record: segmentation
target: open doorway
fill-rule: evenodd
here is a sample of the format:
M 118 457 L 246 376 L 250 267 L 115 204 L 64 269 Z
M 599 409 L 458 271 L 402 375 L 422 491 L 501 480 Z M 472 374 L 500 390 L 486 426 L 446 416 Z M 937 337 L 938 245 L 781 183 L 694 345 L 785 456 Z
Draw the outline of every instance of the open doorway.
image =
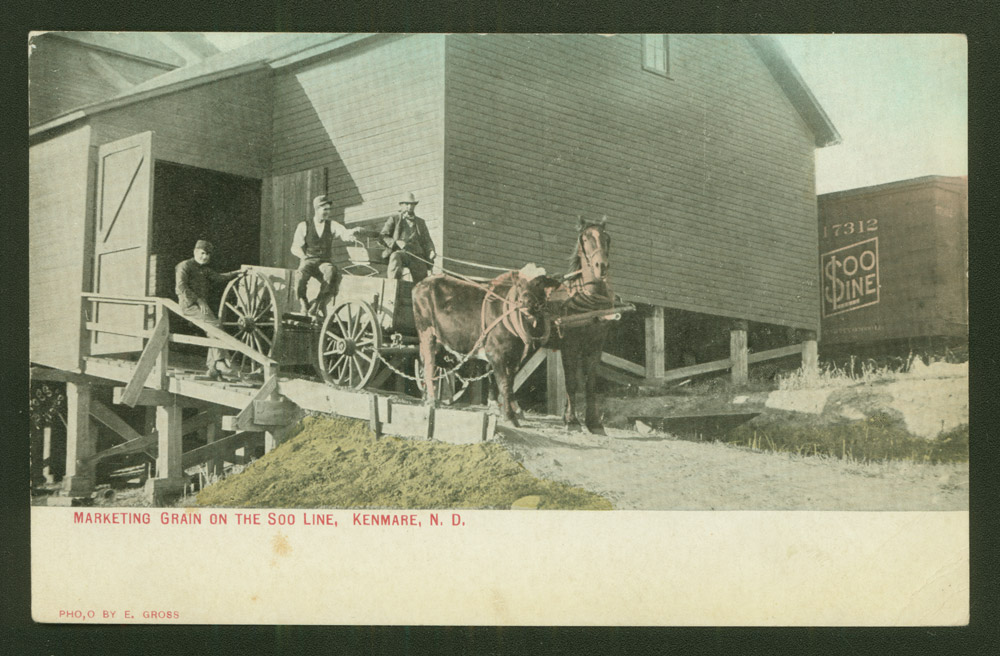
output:
M 192 256 L 193 246 L 198 239 L 206 239 L 215 246 L 211 267 L 220 272 L 235 270 L 244 264 L 258 264 L 260 258 L 261 180 L 157 160 L 155 167 L 150 258 L 150 294 L 175 299 L 175 268 L 178 263 Z M 211 302 L 215 307 L 223 290 L 217 289 Z

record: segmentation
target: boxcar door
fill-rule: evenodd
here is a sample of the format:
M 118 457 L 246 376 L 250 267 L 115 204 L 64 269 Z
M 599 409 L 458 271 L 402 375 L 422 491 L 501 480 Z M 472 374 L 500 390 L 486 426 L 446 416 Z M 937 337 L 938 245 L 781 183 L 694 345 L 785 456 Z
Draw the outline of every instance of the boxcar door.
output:
M 100 146 L 98 156 L 95 229 L 94 293 L 124 296 L 147 296 L 149 276 L 150 226 L 152 210 L 153 174 L 152 132 L 146 132 Z M 102 302 L 97 305 L 93 319 L 103 328 L 114 330 L 119 334 L 93 333 L 91 354 L 101 354 L 142 351 L 142 338 L 125 336 L 139 334 L 145 327 L 146 307 L 139 305 L 125 305 Z

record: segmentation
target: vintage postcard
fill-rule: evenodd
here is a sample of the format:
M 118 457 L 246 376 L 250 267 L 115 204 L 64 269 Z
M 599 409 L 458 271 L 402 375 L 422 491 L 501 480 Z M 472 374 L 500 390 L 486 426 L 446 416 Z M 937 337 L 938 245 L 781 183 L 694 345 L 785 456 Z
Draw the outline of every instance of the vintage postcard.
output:
M 969 621 L 969 526 L 967 43 L 962 35 L 498 34 L 37 32 L 29 45 L 32 616 L 37 622 L 106 624 L 683 625 L 955 626 Z

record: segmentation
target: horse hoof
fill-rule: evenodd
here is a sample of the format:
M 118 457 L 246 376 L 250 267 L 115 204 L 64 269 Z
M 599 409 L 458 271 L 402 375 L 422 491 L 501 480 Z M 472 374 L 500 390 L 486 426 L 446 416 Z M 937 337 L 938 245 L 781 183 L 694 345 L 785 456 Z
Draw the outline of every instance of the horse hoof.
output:
M 590 434 L 597 435 L 606 435 L 605 429 L 603 425 L 596 425 L 592 426 L 588 425 L 587 429 Z
M 581 431 L 581 424 L 577 422 L 567 422 L 564 427 L 566 433 L 572 433 Z

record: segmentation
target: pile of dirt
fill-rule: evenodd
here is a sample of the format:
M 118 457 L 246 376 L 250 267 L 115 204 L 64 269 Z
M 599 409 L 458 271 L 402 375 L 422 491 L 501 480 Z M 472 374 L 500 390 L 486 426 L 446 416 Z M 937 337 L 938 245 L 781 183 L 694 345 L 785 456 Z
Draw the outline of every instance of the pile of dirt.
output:
M 533 477 L 498 444 L 454 445 L 428 441 L 405 440 L 389 436 L 376 439 L 365 423 L 345 418 L 305 417 L 299 432 L 241 473 L 206 488 L 197 497 L 198 505 L 223 507 L 366 508 L 434 509 L 439 508 L 509 508 L 523 497 L 537 497 L 538 509 L 574 509 L 611 510 L 610 501 L 583 489 Z

